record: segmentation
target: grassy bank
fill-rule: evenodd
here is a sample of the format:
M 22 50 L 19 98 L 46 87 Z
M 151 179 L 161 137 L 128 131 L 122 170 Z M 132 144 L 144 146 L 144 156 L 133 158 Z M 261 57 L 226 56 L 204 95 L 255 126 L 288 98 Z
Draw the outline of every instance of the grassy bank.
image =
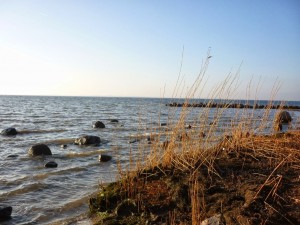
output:
M 192 114 L 193 107 L 187 107 L 192 99 L 200 97 L 205 85 L 204 78 L 210 58 L 209 52 L 207 58 L 203 64 L 199 74 L 186 95 L 186 101 L 180 109 L 179 116 L 177 107 L 170 108 L 169 117 L 166 129 L 153 130 L 153 135 L 148 136 L 149 146 L 141 146 L 139 159 L 132 159 L 131 168 L 124 170 L 120 164 L 120 176 L 117 182 L 101 188 L 99 194 L 94 198 L 90 198 L 90 207 L 91 215 L 95 224 L 189 224 L 198 225 L 211 224 L 214 217 L 221 224 L 300 224 L 300 177 L 300 132 L 295 131 L 283 133 L 273 132 L 273 128 L 278 128 L 271 100 L 258 117 L 256 109 L 242 108 L 232 111 L 230 119 L 224 124 L 224 117 L 231 103 L 229 99 L 235 92 L 238 85 L 236 75 L 227 77 L 216 89 L 212 90 L 211 99 L 224 99 L 222 106 L 212 109 L 209 105 L 201 109 L 198 114 Z M 184 89 L 178 79 L 174 93 L 174 97 Z M 271 96 L 275 96 L 278 88 L 275 87 Z M 283 107 L 278 107 L 277 112 L 281 111 Z M 210 222 L 204 222 L 210 217 Z M 247 92 L 251 90 L 250 85 Z
M 291 133 L 263 136 L 233 137 L 227 137 L 215 147 L 211 148 L 208 155 L 199 154 L 198 158 L 193 156 L 178 154 L 173 155 L 170 163 L 163 163 L 128 173 L 121 180 L 106 187 L 95 198 L 90 200 L 90 208 L 93 215 L 95 224 L 200 224 L 204 220 L 213 216 L 219 216 L 222 224 L 299 224 L 300 214 L 299 196 L 300 184 L 300 163 L 300 132 L 292 132 Z

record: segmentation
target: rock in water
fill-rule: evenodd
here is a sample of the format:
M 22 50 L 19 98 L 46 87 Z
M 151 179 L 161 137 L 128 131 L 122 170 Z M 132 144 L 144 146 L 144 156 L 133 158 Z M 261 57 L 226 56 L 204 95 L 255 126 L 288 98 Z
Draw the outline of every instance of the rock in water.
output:
M 58 165 L 56 162 L 52 161 L 48 162 L 45 164 L 46 169 L 47 168 L 56 168 Z
M 105 126 L 103 122 L 99 121 L 95 122 L 96 123 L 92 126 L 95 128 L 105 128 Z
M 285 111 L 282 111 L 280 112 L 276 115 L 275 122 L 280 124 L 285 123 L 290 123 L 292 120 L 292 118 L 289 112 Z
M 111 119 L 110 122 L 114 123 L 118 123 L 119 121 L 116 119 Z
M 290 113 L 286 111 L 282 111 L 280 112 L 275 116 L 274 125 L 274 129 L 276 132 L 281 131 L 283 131 L 283 125 L 286 124 L 290 124 L 290 123 L 292 120 L 292 118 L 290 114 L 288 114 Z
M 85 135 L 87 136 L 83 136 L 79 138 L 75 139 L 74 143 L 78 145 L 84 145 L 99 144 L 101 143 L 101 141 L 100 137 L 96 136 Z
M 44 144 L 37 144 L 33 146 L 28 150 L 28 154 L 32 156 L 47 155 L 52 155 L 52 153 L 48 146 Z
M 1 131 L 1 134 L 4 135 L 8 136 L 13 135 L 17 135 L 18 132 L 17 131 L 15 128 L 11 127 L 12 128 L 7 128 Z
M 107 155 L 99 155 L 99 161 L 102 162 L 106 162 L 111 160 L 113 158 L 111 156 Z
M 16 158 L 20 155 L 14 154 L 10 154 L 12 155 L 8 155 L 7 158 Z
M 12 211 L 12 207 L 10 206 L 0 206 L 0 221 L 6 220 L 11 218 Z

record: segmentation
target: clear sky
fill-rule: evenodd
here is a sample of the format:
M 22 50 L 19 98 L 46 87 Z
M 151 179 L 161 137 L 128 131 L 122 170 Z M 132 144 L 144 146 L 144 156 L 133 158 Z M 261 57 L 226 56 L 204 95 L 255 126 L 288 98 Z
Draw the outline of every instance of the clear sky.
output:
M 239 76 L 241 91 L 234 97 L 245 98 L 245 88 L 253 76 L 254 85 L 260 80 L 262 87 L 257 97 L 263 99 L 269 99 L 272 86 L 277 78 L 282 84 L 276 98 L 282 100 L 300 100 L 300 0 L 244 0 L 217 1 L 167 0 L 50 0 L 46 1 L 22 0 L 0 0 L 0 95 L 54 95 L 97 96 L 126 96 L 161 97 L 165 89 L 165 97 L 171 97 L 180 70 L 182 50 L 184 45 L 182 74 L 186 88 L 190 86 L 200 71 L 201 65 L 210 47 L 212 56 L 207 72 L 207 89 L 214 86 L 230 72 L 235 73 L 241 64 Z

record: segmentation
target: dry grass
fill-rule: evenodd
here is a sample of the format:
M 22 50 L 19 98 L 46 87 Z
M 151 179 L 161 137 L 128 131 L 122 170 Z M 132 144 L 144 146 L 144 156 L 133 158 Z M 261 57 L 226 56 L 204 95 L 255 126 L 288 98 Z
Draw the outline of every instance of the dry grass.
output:
M 229 121 L 224 122 L 224 117 L 229 109 L 225 106 L 233 103 L 230 99 L 236 92 L 238 84 L 238 73 L 228 76 L 218 87 L 211 92 L 211 98 L 206 107 L 199 110 L 199 114 L 193 114 L 193 108 L 182 106 L 179 116 L 175 116 L 177 108 L 170 108 L 168 124 L 168 129 L 151 131 L 156 136 L 150 137 L 151 141 L 150 152 L 144 145 L 140 145 L 140 158 L 136 161 L 130 159 L 130 168 L 124 171 L 120 165 L 119 180 L 114 187 L 114 192 L 119 193 L 116 202 L 120 202 L 125 199 L 133 199 L 138 206 L 130 223 L 135 224 L 143 224 L 147 219 L 150 224 L 166 223 L 171 224 L 188 224 L 199 225 L 204 219 L 217 213 L 221 213 L 227 224 L 275 224 L 279 223 L 296 224 L 299 214 L 293 214 L 289 208 L 291 206 L 299 208 L 299 192 L 290 185 L 299 187 L 300 155 L 300 132 L 291 132 L 284 134 L 276 133 L 272 134 L 273 122 L 271 116 L 275 112 L 270 108 L 280 85 L 275 84 L 271 96 L 269 104 L 258 117 L 256 109 L 235 109 L 235 115 L 230 117 Z M 202 66 L 199 74 L 186 96 L 185 102 L 186 106 L 196 98 L 200 97 L 205 85 L 205 75 L 210 59 L 210 52 L 208 52 L 207 57 Z M 213 108 L 209 107 L 213 100 L 222 97 L 225 108 Z M 174 93 L 174 97 L 184 89 L 179 75 Z M 250 92 L 251 83 L 246 91 Z

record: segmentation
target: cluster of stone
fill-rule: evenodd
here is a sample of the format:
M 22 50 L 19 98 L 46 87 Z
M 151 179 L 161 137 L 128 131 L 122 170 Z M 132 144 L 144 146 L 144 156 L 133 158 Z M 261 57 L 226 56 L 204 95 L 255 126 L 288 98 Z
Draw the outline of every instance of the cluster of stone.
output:
M 286 109 L 295 110 L 300 109 L 300 106 L 291 106 L 283 105 L 285 106 L 279 105 L 261 105 L 255 104 L 255 105 L 236 103 L 231 104 L 225 103 L 215 103 L 211 102 L 207 103 L 182 103 L 175 102 L 171 103 L 165 105 L 167 106 L 174 107 L 199 107 L 206 108 L 204 107 L 211 108 L 237 108 L 244 109 L 242 108 L 259 109 Z

